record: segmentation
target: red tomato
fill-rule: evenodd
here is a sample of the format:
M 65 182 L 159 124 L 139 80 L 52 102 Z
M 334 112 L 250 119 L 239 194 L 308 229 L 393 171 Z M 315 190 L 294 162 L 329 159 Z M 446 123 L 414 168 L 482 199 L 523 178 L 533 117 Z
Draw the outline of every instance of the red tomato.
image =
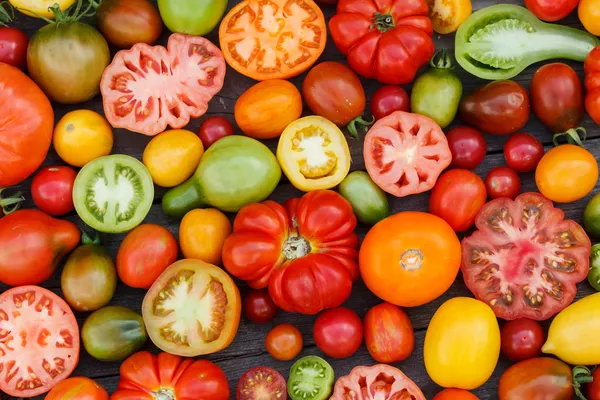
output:
M 479 400 L 479 398 L 467 390 L 450 388 L 449 389 L 445 389 L 440 392 L 434 396 L 432 400 Z
M 74 208 L 72 190 L 77 173 L 71 167 L 65 166 L 55 166 L 53 167 L 45 167 L 36 174 L 31 185 L 31 192 L 32 198 L 36 206 L 42 211 L 53 216 L 61 216 L 71 212 Z
M 541 350 L 545 340 L 543 329 L 539 323 L 529 319 L 521 318 L 506 322 L 501 329 L 501 351 L 503 355 L 511 361 L 515 362 L 536 357 L 541 354 Z
M 526 133 L 515 133 L 507 140 L 504 146 L 504 156 L 508 166 L 518 172 L 530 172 L 534 170 L 544 154 L 544 149 L 542 143 L 530 134 Z
M 472 226 L 479 211 L 486 201 L 487 197 L 485 184 L 481 178 L 469 170 L 461 169 L 454 169 L 448 171 L 441 175 L 433 189 L 430 197 L 429 208 L 430 213 L 438 216 L 445 220 L 456 232 L 464 232 Z
M 0 389 L 9 396 L 22 397 L 33 397 L 46 392 L 71 375 L 79 360 L 80 341 L 78 324 L 73 313 L 65 301 L 49 290 L 36 286 L 21 286 L 3 292 L 0 296 L 0 339 L 4 343 L 0 358 L 0 364 L 6 369 L 0 382 Z
M 194 360 L 190 358 L 184 358 L 163 352 L 156 356 L 146 351 L 142 351 L 132 355 L 121 364 L 120 371 L 120 379 L 116 392 L 112 394 L 111 400 L 152 400 L 162 397 L 172 399 L 218 400 L 228 400 L 230 393 L 226 375 L 217 365 L 207 360 Z
M 113 127 L 127 129 L 131 131 L 153 136 L 164 131 L 168 125 L 175 129 L 182 128 L 188 124 L 191 118 L 201 117 L 207 110 L 210 99 L 222 89 L 226 66 L 221 51 L 207 39 L 174 33 L 169 37 L 167 48 L 160 46 L 152 47 L 144 43 L 138 43 L 129 50 L 123 50 L 117 53 L 112 62 L 104 71 L 100 85 L 106 117 Z
M 163 27 L 161 17 L 158 10 L 154 4 L 147 0 L 103 0 L 96 12 L 97 20 L 97 27 L 110 44 L 118 48 L 129 48 L 138 43 L 154 44 L 161 34 Z
M 597 124 L 600 124 L 600 45 L 590 52 L 585 61 L 584 66 L 586 94 L 585 101 L 585 106 L 588 113 Z
M 364 333 L 366 346 L 371 356 L 375 361 L 387 364 L 395 363 L 404 360 L 410 356 L 414 349 L 414 333 L 412 325 L 408 316 L 402 309 L 392 304 L 386 302 L 375 306 L 368 311 L 364 319 Z
M 301 352 L 303 345 L 303 340 L 300 331 L 294 326 L 290 324 L 280 324 L 271 329 L 265 338 L 265 345 L 267 350 L 271 356 L 278 360 L 287 361 L 293 359 Z
M 315 343 L 323 353 L 332 358 L 346 358 L 352 356 L 358 349 L 362 343 L 363 335 L 363 328 L 362 321 L 355 312 L 347 308 L 341 307 L 323 311 L 317 318 L 313 327 L 313 334 Z
M 272 299 L 267 289 L 262 289 L 258 290 L 252 290 L 243 298 L 242 309 L 246 318 L 256 323 L 266 323 L 271 321 L 276 317 L 279 312 L 279 309 Z
M 579 0 L 525 0 L 525 6 L 535 15 L 540 19 L 548 22 L 552 22 L 560 20 L 568 16 L 577 6 L 579 4 Z
M 300 199 L 294 198 L 287 201 L 284 207 L 272 201 L 248 205 L 241 209 L 234 222 L 233 234 L 226 239 L 223 250 L 223 266 L 233 275 L 248 282 L 251 288 L 263 288 L 268 286 L 272 298 L 277 306 L 286 311 L 307 314 L 315 314 L 324 309 L 340 306 L 350 295 L 353 281 L 358 278 L 358 238 L 354 231 L 356 224 L 356 218 L 349 202 L 336 192 L 328 190 L 316 190 L 306 194 Z
M 418 70 L 430 60 L 434 53 L 434 45 L 432 40 L 433 28 L 428 16 L 429 8 L 426 0 L 392 0 L 385 2 L 379 2 L 372 0 L 359 1 L 355 0 L 339 0 L 336 13 L 329 22 L 329 30 L 336 46 L 348 59 L 349 66 L 360 75 L 366 78 L 374 78 L 383 83 L 397 85 L 412 82 Z
M 462 263 L 461 267 L 466 285 L 478 299 L 490 305 L 498 317 L 507 320 L 522 318 L 545 320 L 556 314 L 572 302 L 576 293 L 576 284 L 586 278 L 588 272 L 591 243 L 583 228 L 573 220 L 564 220 L 564 213 L 539 193 L 523 193 L 515 199 L 501 198 L 490 201 L 481 210 L 475 222 L 478 230 L 462 240 Z
M 376 122 L 366 135 L 364 145 L 364 157 L 367 171 L 374 182 L 385 191 L 395 196 L 400 197 L 424 192 L 432 188 L 441 172 L 450 164 L 452 156 L 445 135 L 439 126 L 429 117 L 398 111 Z
M 596 368 L 593 372 L 592 375 L 593 379 L 592 383 L 588 384 L 587 389 L 587 396 L 588 400 L 600 400 L 600 368 Z
M 131 287 L 149 289 L 165 269 L 177 260 L 178 252 L 178 246 L 175 238 L 166 227 L 153 224 L 142 224 L 137 227 L 128 233 L 121 244 L 118 251 L 116 261 L 116 265 L 118 276 L 123 282 Z
M 25 33 L 18 29 L 11 27 L 0 26 L 0 63 L 5 63 L 24 70 L 26 66 L 26 58 L 29 39 Z
M 236 400 L 254 400 L 285 399 L 287 395 L 286 386 L 286 382 L 282 375 L 272 368 L 260 366 L 252 368 L 245 372 L 239 380 L 237 385 L 236 396 Z
M 486 177 L 485 182 L 486 190 L 489 197 L 493 199 L 504 197 L 515 199 L 520 192 L 521 186 L 519 175 L 512 169 L 508 167 L 500 166 L 501 167 L 496 167 L 489 171 Z
M 201 122 L 199 129 L 199 136 L 203 144 L 205 150 L 218 140 L 226 136 L 234 135 L 234 129 L 230 121 L 224 117 L 220 116 L 212 116 Z
M 450 166 L 454 168 L 469 169 L 474 169 L 482 162 L 486 154 L 487 148 L 486 142 L 481 132 L 473 128 L 465 126 L 462 126 L 451 129 L 446 135 L 450 150 L 452 154 L 452 161 Z
M 108 392 L 94 380 L 84 377 L 72 377 L 61 382 L 50 391 L 44 400 L 109 400 Z
M 383 86 L 376 90 L 371 99 L 370 107 L 373 117 L 377 120 L 387 116 L 396 111 L 410 112 L 410 99 L 408 94 L 401 86 Z

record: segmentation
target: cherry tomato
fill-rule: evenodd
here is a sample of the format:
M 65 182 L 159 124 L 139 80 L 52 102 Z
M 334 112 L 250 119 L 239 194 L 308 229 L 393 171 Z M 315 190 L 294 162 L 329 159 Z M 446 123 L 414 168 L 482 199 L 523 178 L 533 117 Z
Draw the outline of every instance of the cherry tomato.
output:
M 383 86 L 376 90 L 371 99 L 370 109 L 373 117 L 377 120 L 389 115 L 395 111 L 402 111 L 409 112 L 410 108 L 410 99 L 408 94 L 401 86 L 393 86 Z
M 256 323 L 266 323 L 272 321 L 280 311 L 270 296 L 268 289 L 262 289 L 260 290 L 251 290 L 243 299 L 242 307 L 245 317 Z
M 269 331 L 265 339 L 266 348 L 271 356 L 278 360 L 287 361 L 293 359 L 301 352 L 303 345 L 303 339 L 299 330 L 294 326 L 290 324 L 279 324 Z
M 461 389 L 449 388 L 450 389 L 445 389 L 435 395 L 432 400 L 479 400 L 479 398 L 470 392 L 466 390 Z
M 258 366 L 250 369 L 242 375 L 238 382 L 236 392 L 236 400 L 259 400 L 280 399 L 282 400 L 286 398 L 286 381 L 280 373 L 270 367 Z
M 518 172 L 529 172 L 534 170 L 544 154 L 544 149 L 540 141 L 530 134 L 521 132 L 513 134 L 506 142 L 504 146 L 504 155 L 508 166 Z
M 525 6 L 535 15 L 540 19 L 548 22 L 552 22 L 560 20 L 566 17 L 577 7 L 579 0 L 525 0 Z
M 6 27 L 0 26 L 0 62 L 14 66 L 23 70 L 26 66 L 26 58 L 29 39 L 25 33 L 18 29 L 11 27 Z
M 389 364 L 405 360 L 411 355 L 414 349 L 414 333 L 412 325 L 408 316 L 404 310 L 397 306 L 386 302 L 375 306 L 366 313 L 364 320 L 364 333 L 366 346 L 372 358 L 377 362 Z
M 341 307 L 326 310 L 318 316 L 313 327 L 313 334 L 316 345 L 329 357 L 338 358 L 346 358 L 352 356 L 358 349 L 362 343 L 363 335 L 363 327 L 362 322 L 356 313 L 349 309 Z
M 61 216 L 71 212 L 74 208 L 73 198 L 72 194 L 74 183 L 77 173 L 71 168 L 67 166 L 54 166 L 52 167 L 46 167 L 40 170 L 35 176 L 32 182 L 31 189 L 32 199 L 38 208 L 48 214 L 54 216 Z
M 221 116 L 213 116 L 206 119 L 200 124 L 199 131 L 199 136 L 205 148 L 206 149 L 218 140 L 226 136 L 234 135 L 234 128 L 229 120 Z
M 541 354 L 541 349 L 545 341 L 543 329 L 538 322 L 524 318 L 520 318 L 508 322 L 503 325 L 501 329 L 501 351 L 503 355 L 511 361 L 515 362 L 535 357 Z
M 592 383 L 588 384 L 587 391 L 587 399 L 590 400 L 600 400 L 600 368 L 596 368 L 593 373 L 592 375 L 593 379 Z
M 490 198 L 494 199 L 502 197 L 506 197 L 513 199 L 520 193 L 521 185 L 519 176 L 513 169 L 503 166 L 496 167 L 489 171 L 486 177 L 485 182 L 487 192 Z
M 475 168 L 481 163 L 485 156 L 487 149 L 486 141 L 481 132 L 474 128 L 463 126 L 451 129 L 446 135 L 452 155 L 452 161 L 450 166 L 454 168 L 471 169 Z

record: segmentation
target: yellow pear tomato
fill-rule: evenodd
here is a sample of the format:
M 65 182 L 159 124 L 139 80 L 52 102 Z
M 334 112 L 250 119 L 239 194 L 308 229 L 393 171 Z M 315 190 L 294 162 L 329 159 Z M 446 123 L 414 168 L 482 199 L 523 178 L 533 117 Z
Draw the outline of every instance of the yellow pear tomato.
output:
M 424 358 L 426 370 L 433 381 L 442 387 L 472 390 L 484 384 L 491 376 L 498 361 L 500 350 L 500 331 L 495 314 L 488 305 L 476 299 L 464 297 L 458 297 L 446 301 L 435 313 L 430 323 L 426 334 L 424 346 Z
M 187 213 L 183 218 L 180 225 L 179 234 L 180 245 L 184 257 L 190 259 L 198 259 L 212 264 L 219 265 L 221 261 L 222 252 L 225 240 L 232 232 L 232 224 L 225 214 L 218 210 L 209 208 L 210 209 L 195 209 Z
M 77 0 L 9 0 L 10 3 L 19 11 L 26 15 L 37 18 L 42 17 L 50 19 L 54 19 L 55 15 L 49 8 L 55 4 L 58 4 L 61 11 L 64 11 L 72 5 Z
M 429 6 L 431 19 L 434 31 L 440 34 L 448 34 L 456 31 L 466 18 L 470 16 L 472 12 L 472 7 L 471 0 L 426 0 Z

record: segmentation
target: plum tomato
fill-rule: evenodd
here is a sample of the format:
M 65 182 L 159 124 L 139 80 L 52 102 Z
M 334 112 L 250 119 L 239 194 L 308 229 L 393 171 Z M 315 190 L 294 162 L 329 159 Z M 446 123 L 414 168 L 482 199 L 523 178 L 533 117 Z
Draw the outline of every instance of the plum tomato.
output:
M 332 358 L 346 358 L 351 356 L 357 351 L 361 344 L 363 339 L 363 326 L 360 317 L 353 311 L 344 307 L 339 307 L 323 311 L 316 319 L 313 328 L 313 334 L 315 343 L 323 353 Z
M 84 377 L 71 377 L 61 382 L 50 391 L 44 399 L 45 400 L 109 400 L 108 392 L 94 380 Z
M 406 359 L 412 354 L 415 344 L 413 327 L 405 311 L 399 307 L 389 303 L 385 302 L 371 308 L 366 314 L 364 320 L 364 334 L 366 346 L 371 356 L 375 361 L 387 364 L 395 363 Z
M 295 326 L 286 323 L 278 325 L 271 329 L 265 337 L 265 345 L 268 352 L 271 356 L 278 360 L 287 361 L 291 360 L 297 356 L 301 352 L 303 345 L 303 339 L 301 333 Z
M 406 90 L 399 86 L 388 85 L 381 87 L 375 91 L 371 98 L 370 105 L 371 115 L 377 120 L 385 117 L 396 111 L 410 112 L 410 98 Z
M 235 132 L 232 124 L 227 118 L 220 116 L 211 116 L 202 121 L 199 128 L 199 136 L 203 144 L 205 149 L 207 149 L 216 141 L 226 136 L 234 135 Z
M 27 50 L 29 42 L 29 38 L 25 33 L 18 29 L 13 27 L 2 26 L 0 25 L 0 62 L 14 66 L 22 70 L 24 70 L 27 64 L 26 63 Z
M 253 289 L 243 298 L 242 309 L 245 317 L 255 323 L 266 323 L 271 321 L 276 317 L 279 312 L 279 309 L 270 296 L 268 289 Z
M 53 216 L 61 216 L 73 211 L 74 207 L 73 198 L 73 187 L 77 173 L 71 168 L 67 166 L 54 166 L 41 169 L 35 176 L 32 181 L 31 188 L 31 196 L 36 206 L 42 211 Z
M 477 396 L 466 390 L 461 389 L 449 388 L 450 389 L 445 389 L 435 395 L 432 400 L 480 400 Z
M 532 135 L 528 133 L 519 132 L 511 135 L 504 145 L 504 155 L 507 165 L 514 170 L 518 172 L 532 172 L 537 166 L 544 154 L 544 148 L 540 141 Z
M 460 126 L 450 130 L 446 135 L 449 147 L 452 154 L 452 161 L 450 165 L 452 168 L 472 169 L 476 168 L 483 160 L 486 154 L 487 146 L 485 139 L 482 133 L 475 128 L 464 126 Z
M 524 318 L 519 318 L 505 323 L 501 329 L 501 353 L 512 362 L 515 362 L 535 357 L 541 354 L 541 350 L 545 340 L 543 329 L 538 322 Z
M 564 220 L 564 211 L 554 207 L 551 201 L 538 193 L 523 193 L 514 200 L 501 198 L 490 201 L 482 208 L 475 222 L 477 229 L 472 235 L 462 240 L 462 263 L 461 267 L 466 285 L 477 298 L 490 305 L 498 317 L 507 320 L 526 318 L 540 321 L 550 318 L 572 302 L 576 293 L 576 283 L 583 281 L 588 274 L 591 243 L 583 228 L 573 220 Z
M 525 0 L 525 5 L 535 16 L 544 21 L 553 22 L 560 20 L 568 16 L 577 6 L 579 4 L 579 0 Z
M 503 166 L 499 166 L 494 168 L 488 172 L 485 181 L 486 190 L 489 197 L 493 199 L 505 197 L 513 199 L 520 193 L 521 185 L 519 175 L 511 168 Z
M 278 399 L 282 400 L 286 397 L 287 389 L 287 385 L 283 376 L 278 372 L 272 368 L 261 366 L 250 368 L 242 375 L 238 382 L 236 392 L 236 400 L 261 400 Z
M 360 366 L 353 368 L 349 375 L 341 377 L 336 382 L 333 394 L 329 400 L 345 400 L 355 398 L 351 395 L 357 392 L 362 393 L 361 400 L 399 399 L 424 400 L 426 399 L 422 392 L 417 385 L 400 370 L 392 366 L 381 364 L 370 366 Z
M 218 209 L 212 208 L 200 208 L 189 211 L 181 221 L 179 229 L 179 239 L 182 252 L 185 258 L 198 259 L 216 265 L 220 265 L 222 260 L 222 254 L 225 242 L 232 232 L 232 224 L 226 215 Z
M 97 27 L 111 45 L 123 49 L 129 48 L 138 43 L 144 43 L 151 45 L 155 43 L 162 32 L 163 27 L 161 17 L 158 10 L 154 4 L 147 0 L 103 0 L 96 12 L 97 22 Z

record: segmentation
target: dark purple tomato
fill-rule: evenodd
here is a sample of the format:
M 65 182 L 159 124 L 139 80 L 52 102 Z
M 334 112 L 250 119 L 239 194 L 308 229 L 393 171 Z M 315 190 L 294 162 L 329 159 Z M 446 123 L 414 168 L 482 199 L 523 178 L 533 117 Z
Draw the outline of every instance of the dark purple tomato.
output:
M 473 128 L 465 126 L 452 128 L 446 135 L 452 155 L 451 167 L 463 169 L 474 169 L 481 163 L 485 156 L 487 148 L 485 139 L 481 132 Z
M 513 199 L 520 193 L 521 187 L 520 178 L 516 171 L 508 167 L 502 166 L 491 169 L 488 174 L 485 180 L 486 189 L 489 197 L 492 199 L 503 197 Z
M 234 135 L 234 128 L 229 120 L 221 116 L 213 116 L 204 120 L 199 127 L 199 136 L 206 150 L 209 147 L 218 140 L 226 136 Z
M 544 149 L 542 144 L 533 136 L 527 133 L 514 133 L 507 141 L 504 146 L 504 154 L 507 165 L 511 168 L 518 172 L 529 172 L 534 170 L 544 154 Z
M 545 341 L 543 329 L 538 322 L 528 319 L 522 318 L 506 322 L 501 329 L 501 351 L 503 355 L 511 361 L 516 362 L 535 357 L 541 354 L 541 349 Z
M 34 177 L 31 186 L 31 192 L 32 198 L 36 206 L 42 211 L 53 216 L 61 216 L 71 212 L 74 208 L 72 193 L 75 179 L 78 174 L 71 167 L 65 166 L 54 166 L 41 169 Z
M 29 42 L 29 39 L 25 33 L 18 29 L 10 27 L 6 27 L 0 26 L 0 62 L 14 66 L 23 70 L 27 64 L 27 50 Z
M 398 86 L 382 86 L 374 93 L 371 99 L 370 109 L 373 116 L 376 120 L 378 120 L 396 111 L 403 111 L 408 112 L 410 108 L 410 99 L 408 93 L 402 88 Z
M 271 321 L 275 318 L 279 311 L 279 309 L 273 301 L 267 289 L 263 289 L 259 290 L 252 290 L 244 297 L 242 306 L 245 316 L 250 320 L 257 323 L 266 323 Z
M 117 47 L 125 49 L 130 47 L 137 43 L 154 44 L 161 34 L 163 27 L 162 21 L 157 7 L 148 0 L 103 0 L 97 11 L 97 26 L 108 42 Z

